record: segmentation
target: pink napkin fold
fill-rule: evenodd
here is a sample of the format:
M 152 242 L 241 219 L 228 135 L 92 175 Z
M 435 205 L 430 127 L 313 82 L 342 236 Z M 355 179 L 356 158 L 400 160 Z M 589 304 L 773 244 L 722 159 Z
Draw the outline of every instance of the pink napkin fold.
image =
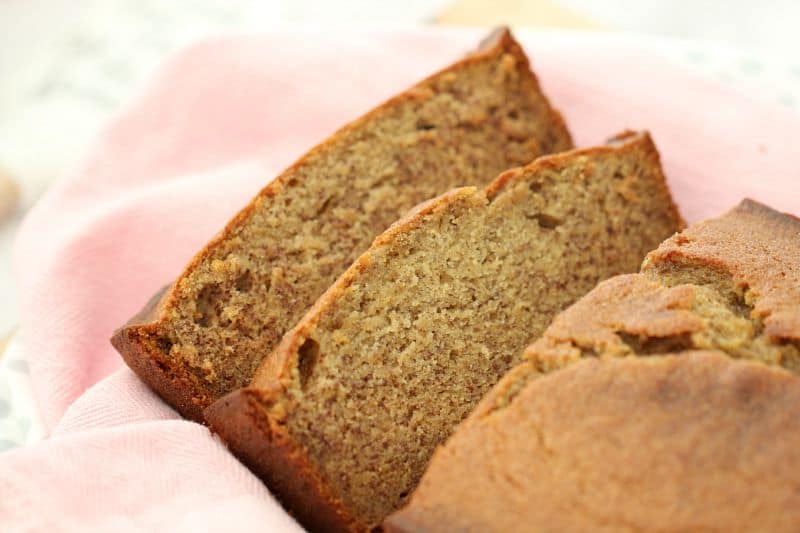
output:
M 103 130 L 81 167 L 58 181 L 28 214 L 15 245 L 15 267 L 21 295 L 22 328 L 38 405 L 51 437 L 40 444 L 0 454 L 0 529 L 15 531 L 148 531 L 168 528 L 174 531 L 267 531 L 299 528 L 267 491 L 204 427 L 181 420 L 126 369 L 107 341 L 113 331 L 139 309 L 151 294 L 175 277 L 194 252 L 269 179 L 337 127 L 470 50 L 482 36 L 480 31 L 427 29 L 383 33 L 307 32 L 217 38 L 193 46 L 167 61 L 138 99 Z M 594 145 L 622 129 L 649 129 L 658 145 L 676 199 L 688 222 L 719 214 L 747 196 L 800 215 L 800 177 L 795 159 L 800 118 L 694 76 L 641 49 L 599 34 L 594 38 L 533 34 L 521 38 L 547 95 L 564 114 L 578 146 Z

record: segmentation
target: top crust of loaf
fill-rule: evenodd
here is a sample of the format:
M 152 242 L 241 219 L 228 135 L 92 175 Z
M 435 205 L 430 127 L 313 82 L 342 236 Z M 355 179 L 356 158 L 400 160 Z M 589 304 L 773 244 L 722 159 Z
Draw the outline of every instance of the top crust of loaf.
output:
M 388 115 L 401 104 L 411 101 L 425 101 L 433 95 L 427 86 L 450 73 L 462 71 L 465 67 L 509 54 L 514 58 L 515 69 L 523 76 L 527 76 L 536 92 L 541 95 L 535 75 L 530 71 L 528 58 L 507 28 L 500 28 L 484 41 L 478 50 L 447 68 L 427 78 L 415 86 L 393 98 L 346 126 L 322 143 L 312 149 L 298 161 L 260 191 L 256 197 L 245 207 L 192 259 L 176 281 L 123 327 L 115 332 L 111 341 L 129 366 L 163 398 L 185 416 L 197 421 L 202 421 L 202 409 L 216 399 L 218 393 L 203 379 L 197 377 L 197 369 L 188 367 L 186 362 L 171 355 L 171 341 L 165 338 L 164 331 L 170 332 L 170 324 L 178 315 L 177 309 L 182 297 L 182 287 L 189 287 L 191 275 L 214 257 L 217 250 L 223 249 L 225 244 L 236 238 L 239 231 L 267 199 L 278 198 L 293 186 L 293 175 L 333 148 L 344 138 L 375 120 Z M 552 140 L 557 148 L 571 147 L 571 141 L 561 115 L 545 102 Z
M 755 303 L 753 314 L 764 321 L 765 333 L 773 340 L 800 340 L 800 221 L 797 217 L 780 212 L 750 199 L 746 199 L 723 217 L 698 223 L 667 240 L 646 258 L 641 271 L 646 272 L 676 269 L 685 264 L 700 265 L 721 271 L 731 276 L 736 287 L 746 292 L 749 299 Z
M 800 220 L 750 200 L 745 201 L 723 216 L 696 224 L 668 239 L 646 257 L 641 273 L 618 276 L 602 282 L 583 298 L 557 316 L 542 336 L 526 350 L 526 355 L 541 371 L 552 371 L 585 357 L 622 357 L 632 355 L 656 355 L 691 349 L 718 349 L 732 357 L 753 359 L 800 373 L 800 262 Z
M 800 521 L 800 416 L 800 381 L 785 371 L 754 363 L 734 361 L 717 351 L 696 351 L 662 357 L 606 360 L 586 359 L 552 374 L 530 380 L 530 363 L 520 365 L 498 384 L 449 441 L 437 451 L 409 506 L 389 517 L 383 526 L 387 532 L 486 531 L 549 530 L 555 531 L 686 530 L 794 531 Z M 516 394 L 510 401 L 507 392 L 516 389 Z

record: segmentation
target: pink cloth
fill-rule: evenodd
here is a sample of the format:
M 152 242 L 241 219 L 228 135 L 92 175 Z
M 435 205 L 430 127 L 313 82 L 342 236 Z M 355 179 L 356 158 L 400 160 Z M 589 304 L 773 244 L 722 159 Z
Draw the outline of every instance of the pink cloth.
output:
M 482 32 L 426 29 L 389 33 L 300 33 L 221 38 L 195 45 L 168 61 L 140 97 L 98 137 L 84 164 L 53 186 L 27 217 L 16 244 L 15 263 L 21 295 L 22 326 L 38 404 L 51 437 L 41 444 L 0 454 L 0 528 L 5 530 L 112 531 L 251 531 L 292 530 L 298 527 L 264 488 L 202 426 L 181 420 L 126 369 L 108 342 L 111 332 L 140 308 L 152 293 L 174 278 L 193 253 L 270 178 L 337 127 L 472 48 Z M 800 213 L 800 179 L 797 161 L 798 117 L 689 74 L 657 57 L 603 35 L 587 38 L 535 34 L 523 40 L 547 94 L 564 114 L 578 146 L 594 144 L 625 128 L 650 130 L 659 148 L 676 200 L 689 222 L 719 214 L 747 195 L 786 211 Z

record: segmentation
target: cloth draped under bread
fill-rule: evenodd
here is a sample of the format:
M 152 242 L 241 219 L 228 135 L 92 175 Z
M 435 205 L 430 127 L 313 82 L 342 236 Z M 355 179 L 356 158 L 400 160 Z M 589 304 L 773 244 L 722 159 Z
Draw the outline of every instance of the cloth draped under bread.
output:
M 4 530 L 93 531 L 149 531 L 168 527 L 172 531 L 272 531 L 300 529 L 269 493 L 203 426 L 182 420 L 128 370 L 108 342 L 111 332 L 137 311 L 150 295 L 172 279 L 209 237 L 275 174 L 338 127 L 473 48 L 483 31 L 421 29 L 387 33 L 315 32 L 220 38 L 196 44 L 166 62 L 137 99 L 99 135 L 82 164 L 57 182 L 27 216 L 16 242 L 15 265 L 21 302 L 22 329 L 38 405 L 50 437 L 42 443 L 0 454 L 0 521 Z M 800 118 L 789 111 L 756 100 L 689 73 L 667 61 L 607 36 L 581 37 L 517 33 L 552 104 L 563 113 L 578 146 L 593 145 L 623 128 L 649 129 L 659 147 L 673 194 L 688 223 L 720 214 L 747 195 L 780 210 L 800 214 L 800 186 L 795 158 Z

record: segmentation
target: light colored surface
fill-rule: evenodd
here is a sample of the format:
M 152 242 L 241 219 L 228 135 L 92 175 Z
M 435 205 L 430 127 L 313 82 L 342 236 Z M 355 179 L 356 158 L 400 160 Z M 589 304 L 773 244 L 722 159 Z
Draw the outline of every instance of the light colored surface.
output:
M 17 185 L 11 174 L 0 168 L 0 224 L 3 224 L 7 218 L 14 214 L 18 204 L 18 198 L 19 194 Z
M 37 441 L 43 436 L 43 427 L 36 411 L 32 396 L 29 369 L 22 347 L 22 340 L 20 335 L 14 334 L 9 340 L 2 355 L 0 355 L 0 452 L 19 445 Z
M 598 23 L 580 13 L 551 0 L 494 0 L 490 2 L 483 0 L 457 0 L 445 8 L 435 19 L 436 24 L 474 26 L 511 25 L 521 27 L 584 29 L 588 30 L 602 28 Z
M 797 30 L 797 24 L 800 19 L 800 3 L 795 0 L 771 0 L 760 2 L 749 0 L 554 0 L 559 4 L 594 20 L 602 26 L 620 31 L 634 31 L 640 33 L 681 39 L 702 40 L 747 51 L 758 57 L 775 57 L 798 66 L 797 52 L 800 48 L 800 34 Z

